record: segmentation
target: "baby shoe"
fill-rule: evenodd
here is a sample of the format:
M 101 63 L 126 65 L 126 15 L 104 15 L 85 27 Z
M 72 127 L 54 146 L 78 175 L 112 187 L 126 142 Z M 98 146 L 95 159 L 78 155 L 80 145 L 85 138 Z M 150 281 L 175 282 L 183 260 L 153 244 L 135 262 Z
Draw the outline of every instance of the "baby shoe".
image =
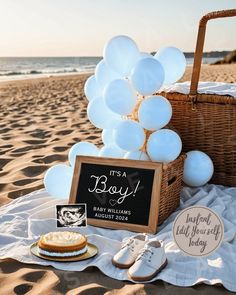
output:
M 147 243 L 146 244 L 144 248 L 140 251 L 140 253 L 136 259 L 134 264 L 129 268 L 128 274 L 131 279 L 135 281 L 146 281 L 150 280 L 158 274 L 167 264 L 167 260 L 166 255 L 164 249 L 164 243 L 161 241 L 154 240 Z
M 145 234 L 137 234 L 137 235 L 124 239 L 122 243 L 121 249 L 115 255 L 112 260 L 113 265 L 120 268 L 129 268 L 135 261 L 135 260 L 138 256 L 140 251 L 148 241 L 148 236 Z

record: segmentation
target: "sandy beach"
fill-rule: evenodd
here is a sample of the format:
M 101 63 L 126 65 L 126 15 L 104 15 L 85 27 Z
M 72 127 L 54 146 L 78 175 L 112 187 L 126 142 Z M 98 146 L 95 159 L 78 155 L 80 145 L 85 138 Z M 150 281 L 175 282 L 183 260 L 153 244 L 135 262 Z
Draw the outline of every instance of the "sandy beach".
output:
M 43 177 L 46 170 L 56 163 L 67 163 L 68 152 L 71 146 L 80 141 L 88 141 L 101 146 L 100 130 L 96 129 L 90 123 L 87 118 L 86 109 L 87 102 L 83 90 L 83 86 L 89 74 L 80 75 L 55 77 L 0 83 L 0 152 L 1 156 L 0 163 L 0 205 L 6 204 L 18 197 L 43 187 Z M 29 294 L 139 294 L 166 294 L 195 294 L 198 290 L 202 294 L 226 294 L 230 293 L 222 287 L 200 285 L 190 288 L 178 288 L 162 282 L 144 285 L 127 283 L 108 278 L 96 269 L 90 269 L 83 272 L 65 272 L 49 268 L 23 264 L 10 260 L 0 262 L 0 294 L 24 294 L 30 290 Z M 232 65 L 203 65 L 200 81 L 215 81 L 236 83 L 236 64 Z M 191 77 L 191 67 L 188 67 L 182 81 L 189 81 Z

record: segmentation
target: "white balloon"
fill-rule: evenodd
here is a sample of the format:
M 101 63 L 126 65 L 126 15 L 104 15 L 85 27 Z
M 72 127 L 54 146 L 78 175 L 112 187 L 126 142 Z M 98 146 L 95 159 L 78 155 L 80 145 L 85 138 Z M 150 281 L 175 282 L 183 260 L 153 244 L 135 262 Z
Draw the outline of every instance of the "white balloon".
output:
M 134 121 L 130 120 L 126 120 L 120 123 L 119 123 L 115 129 L 115 143 L 122 149 L 128 151 L 136 151 L 140 149 L 143 145 L 145 141 L 145 134 L 144 130 L 140 124 Z
M 169 123 L 170 120 L 172 115 L 172 108 L 170 103 L 165 97 L 159 96 L 151 96 L 142 101 L 142 102 L 139 107 L 138 114 L 138 118 L 141 125 L 146 129 L 151 130 L 151 131 L 160 129 Z
M 106 128 L 114 128 L 118 123 L 122 121 L 122 117 L 117 114 L 111 111 L 106 105 L 103 98 L 99 97 L 89 102 L 87 109 L 87 114 L 90 121 L 95 127 L 103 129 Z
M 132 71 L 131 76 L 131 80 L 134 87 L 140 94 L 145 95 L 150 95 L 156 92 L 162 85 L 164 81 L 164 78 L 165 74 L 162 66 L 156 59 L 152 58 L 143 58 L 138 61 Z
M 69 197 L 70 193 L 71 186 L 73 174 L 73 170 L 72 167 L 62 164 L 58 164 L 48 169 L 44 177 L 44 185 L 47 192 L 52 196 L 59 199 L 65 199 Z
M 109 67 L 105 62 L 104 60 L 101 60 L 97 65 L 95 69 L 95 76 L 98 84 L 100 88 L 104 91 L 104 88 L 112 81 L 120 78 L 120 75 L 109 68 Z
M 130 38 L 126 36 L 120 35 L 121 36 L 116 36 L 111 39 L 104 47 L 103 56 L 106 62 L 109 66 L 112 69 L 123 77 L 127 77 L 134 66 L 136 62 L 139 58 L 139 51 L 137 46 L 135 42 Z
M 182 146 L 182 142 L 178 134 L 175 132 L 171 130 L 167 129 L 163 129 L 156 131 L 150 135 L 150 136 L 147 143 L 147 152 L 152 161 L 169 163 L 169 162 L 173 161 L 178 157 L 181 152 Z
M 126 152 L 118 147 L 119 146 L 113 145 L 106 145 L 104 146 L 100 149 L 99 156 L 102 157 L 120 158 L 124 158 L 123 157 L 125 153 Z
M 210 157 L 206 154 L 200 151 L 195 150 L 187 153 L 187 158 L 185 159 L 184 168 L 183 181 L 188 185 L 194 187 L 202 186 L 206 184 L 211 178 L 214 172 L 214 166 L 212 161 Z
M 183 75 L 185 71 L 186 67 L 186 59 L 183 53 L 178 48 L 174 47 L 165 47 L 157 51 L 154 57 L 161 63 L 164 69 L 165 73 L 165 77 L 164 84 L 171 84 L 177 82 Z
M 77 154 L 78 155 L 93 156 L 97 156 L 99 151 L 99 150 L 94 144 L 87 142 L 80 142 L 75 144 L 71 147 L 71 148 L 69 152 L 69 161 L 71 166 L 74 166 Z
M 108 145 L 113 144 L 113 146 L 115 141 L 114 136 L 114 129 L 103 129 L 102 134 L 102 140 L 104 144 L 104 145 Z
M 124 156 L 125 159 L 139 160 L 146 161 L 150 161 L 150 159 L 146 153 L 142 151 L 134 151 L 130 152 L 127 152 Z
M 102 95 L 102 92 L 96 80 L 95 75 L 91 75 L 86 81 L 84 87 L 84 91 L 85 95 L 88 100 L 89 101 L 93 100 L 93 99 Z
M 120 115 L 126 115 L 131 114 L 136 104 L 136 95 L 134 90 L 129 83 L 129 82 L 123 79 L 116 79 L 118 80 L 114 80 L 109 84 L 106 86 L 104 93 L 104 99 L 106 104 L 110 110 Z

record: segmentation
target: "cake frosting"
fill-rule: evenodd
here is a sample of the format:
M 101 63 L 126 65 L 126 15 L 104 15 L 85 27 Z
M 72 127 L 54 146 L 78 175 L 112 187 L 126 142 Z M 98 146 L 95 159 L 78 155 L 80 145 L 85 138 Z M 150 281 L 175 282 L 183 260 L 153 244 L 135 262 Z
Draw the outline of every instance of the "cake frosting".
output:
M 80 255 L 86 253 L 88 249 L 86 245 L 83 249 L 77 251 L 67 252 L 50 252 L 42 249 L 38 247 L 38 251 L 40 254 L 52 257 L 71 257 Z
M 84 238 L 82 235 L 76 232 L 73 232 L 65 231 L 63 232 L 51 232 L 42 236 L 42 240 L 43 242 L 49 244 L 47 245 L 60 246 L 65 246 L 74 245 L 80 243 Z

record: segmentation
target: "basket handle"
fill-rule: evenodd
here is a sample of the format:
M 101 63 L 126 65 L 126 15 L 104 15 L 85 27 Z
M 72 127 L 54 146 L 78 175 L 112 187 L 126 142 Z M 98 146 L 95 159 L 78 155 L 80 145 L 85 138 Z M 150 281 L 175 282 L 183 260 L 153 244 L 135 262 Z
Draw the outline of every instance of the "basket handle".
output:
M 205 37 L 206 27 L 208 20 L 219 18 L 230 17 L 236 16 L 236 9 L 233 9 L 229 10 L 215 11 L 205 15 L 200 19 L 198 33 L 196 46 L 194 56 L 194 60 L 191 82 L 189 97 L 193 100 L 191 101 L 195 102 L 197 101 L 197 91 L 199 80 L 203 50 Z

